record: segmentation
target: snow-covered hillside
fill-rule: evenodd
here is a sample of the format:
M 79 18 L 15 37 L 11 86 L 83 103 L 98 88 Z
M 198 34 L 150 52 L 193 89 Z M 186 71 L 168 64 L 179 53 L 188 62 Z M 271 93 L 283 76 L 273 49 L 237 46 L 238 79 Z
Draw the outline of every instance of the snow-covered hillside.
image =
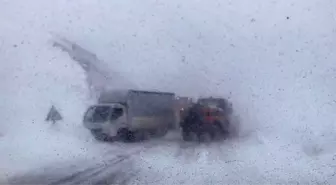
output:
M 65 0 L 53 1 L 36 0 L 28 2 L 24 0 L 2 0 L 0 4 L 0 60 L 1 108 L 0 139 L 1 144 L 0 153 L 5 150 L 9 151 L 7 157 L 12 149 L 16 152 L 21 151 L 3 145 L 12 139 L 18 143 L 24 139 L 32 146 L 46 146 L 46 141 L 40 142 L 39 135 L 47 140 L 46 135 L 54 133 L 44 121 L 47 112 L 51 105 L 56 105 L 64 118 L 62 130 L 66 130 L 66 136 L 78 143 L 87 138 L 87 133 L 80 125 L 81 117 L 90 100 L 85 73 L 67 54 L 51 46 L 51 33 L 56 33 L 76 42 L 96 53 L 112 69 L 119 72 L 139 87 L 153 89 L 173 91 L 181 94 L 194 96 L 211 94 L 229 96 L 232 100 L 243 125 L 243 135 L 249 133 L 261 143 L 274 146 L 267 149 L 272 150 L 286 146 L 291 150 L 303 153 L 308 160 L 313 157 L 320 165 L 333 163 L 334 147 L 336 141 L 335 108 L 336 89 L 333 85 L 335 78 L 336 20 L 335 1 L 319 0 L 251 1 L 246 0 L 204 1 L 132 1 L 128 0 L 118 1 L 97 0 L 69 1 Z M 246 150 L 268 152 L 265 148 L 261 149 L 256 146 Z M 54 146 L 56 142 L 64 142 L 53 138 L 47 143 Z M 88 147 L 94 147 L 90 144 L 84 145 Z M 281 152 L 276 157 L 281 158 Z

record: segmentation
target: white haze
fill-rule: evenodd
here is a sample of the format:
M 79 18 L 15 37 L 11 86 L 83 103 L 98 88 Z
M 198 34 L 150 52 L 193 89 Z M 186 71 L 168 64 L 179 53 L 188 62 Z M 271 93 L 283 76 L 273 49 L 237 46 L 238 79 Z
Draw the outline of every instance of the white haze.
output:
M 91 101 L 86 83 L 84 72 L 67 54 L 51 46 L 51 33 L 56 33 L 76 42 L 94 52 L 112 69 L 119 72 L 124 78 L 142 88 L 176 92 L 183 95 L 197 96 L 202 95 L 218 95 L 230 98 L 243 125 L 243 132 L 253 134 L 265 142 L 287 144 L 310 155 L 313 148 L 320 148 L 323 155 L 333 155 L 335 151 L 336 131 L 335 79 L 336 59 L 336 5 L 334 1 L 322 0 L 249 1 L 245 0 L 227 1 L 198 1 L 194 0 L 184 1 L 132 1 L 128 0 L 118 1 L 98 0 L 66 1 L 68 0 L 50 1 L 35 0 L 28 2 L 24 0 L 1 0 L 0 5 L 0 51 L 1 117 L 0 132 L 3 137 L 15 136 L 24 139 L 48 130 L 44 118 L 52 104 L 59 108 L 69 129 L 67 137 L 86 138 L 81 129 L 81 117 L 86 107 Z M 34 140 L 34 146 L 39 145 L 40 140 Z

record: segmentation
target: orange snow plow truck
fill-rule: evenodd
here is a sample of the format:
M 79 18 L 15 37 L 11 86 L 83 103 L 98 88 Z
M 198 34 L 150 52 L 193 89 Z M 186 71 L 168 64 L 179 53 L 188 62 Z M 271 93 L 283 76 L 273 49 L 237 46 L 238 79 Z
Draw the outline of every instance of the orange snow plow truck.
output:
M 214 140 L 222 138 L 226 138 L 229 136 L 231 127 L 230 119 L 232 112 L 232 104 L 225 99 L 221 98 L 214 98 L 210 97 L 208 98 L 201 98 L 195 103 L 185 109 L 181 110 L 181 119 L 180 121 L 181 133 L 184 141 L 199 141 Z

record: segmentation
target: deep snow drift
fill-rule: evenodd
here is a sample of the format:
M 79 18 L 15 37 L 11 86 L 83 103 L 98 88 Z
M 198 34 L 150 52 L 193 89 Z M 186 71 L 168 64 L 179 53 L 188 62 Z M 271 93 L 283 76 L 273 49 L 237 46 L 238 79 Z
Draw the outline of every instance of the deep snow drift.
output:
M 19 153 L 24 148 L 17 149 L 9 147 L 24 140 L 32 147 L 55 146 L 61 142 L 62 148 L 67 139 L 57 140 L 58 135 L 44 140 L 35 138 L 54 134 L 43 120 L 49 108 L 53 103 L 60 110 L 64 118 L 61 132 L 66 131 L 65 136 L 80 146 L 94 147 L 90 142 L 83 144 L 88 135 L 80 126 L 81 117 L 85 107 L 91 102 L 83 70 L 64 53 L 52 47 L 50 43 L 50 32 L 57 33 L 75 41 L 94 52 L 112 68 L 127 77 L 138 86 L 144 88 L 174 91 L 178 93 L 194 96 L 212 94 L 229 96 L 241 117 L 244 134 L 249 133 L 264 145 L 252 147 L 247 150 L 270 152 L 286 146 L 289 150 L 302 152 L 304 160 L 312 159 L 319 164 L 333 164 L 332 157 L 336 149 L 329 147 L 335 144 L 335 98 L 336 90 L 333 84 L 336 66 L 335 60 L 336 34 L 334 2 L 325 0 L 288 0 L 280 2 L 249 1 L 245 0 L 233 1 L 112 1 L 103 0 L 95 1 L 44 1 L 36 0 L 29 3 L 23 0 L 1 1 L 0 12 L 0 47 L 1 75 L 0 82 L 2 86 L 0 105 L 2 121 L 0 127 L 2 135 L 0 151 L 8 151 L 4 159 L 13 153 Z M 279 152 L 272 157 L 279 159 L 284 156 Z M 19 164 L 26 159 L 16 155 Z M 33 164 L 38 157 L 32 155 L 30 159 Z M 265 145 L 272 145 L 272 148 L 265 149 Z M 81 150 L 71 149 L 80 154 Z M 7 141 L 14 141 L 6 146 Z M 50 153 L 50 149 L 43 152 Z M 259 160 L 254 164 L 259 165 Z

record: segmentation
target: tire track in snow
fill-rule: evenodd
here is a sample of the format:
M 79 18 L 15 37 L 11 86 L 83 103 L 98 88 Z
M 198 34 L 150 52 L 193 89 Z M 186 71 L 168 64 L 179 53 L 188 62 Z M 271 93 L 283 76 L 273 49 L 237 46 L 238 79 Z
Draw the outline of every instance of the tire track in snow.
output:
M 34 172 L 14 177 L 9 179 L 9 184 L 40 184 L 57 185 L 80 184 L 112 184 L 118 182 L 118 184 L 125 184 L 130 178 L 135 176 L 137 172 L 134 168 L 132 158 L 136 158 L 137 155 L 161 144 L 160 142 L 154 142 L 149 141 L 141 143 L 133 143 L 129 144 L 121 145 L 120 150 L 123 151 L 118 154 L 114 151 L 112 151 L 113 157 L 87 166 L 83 169 L 79 170 L 73 170 L 71 165 L 61 168 L 61 170 L 55 167 L 48 170 L 52 170 L 48 173 L 44 172 L 46 171 L 35 174 Z M 103 156 L 109 157 L 106 152 Z M 129 152 L 124 152 L 130 149 L 133 150 Z M 69 173 L 65 172 L 69 169 Z
M 90 167 L 84 170 L 74 173 L 71 175 L 67 177 L 61 179 L 55 182 L 49 184 L 52 185 L 56 185 L 73 184 L 81 184 L 87 181 L 89 181 L 96 176 L 110 168 L 112 167 L 110 166 L 116 165 L 131 157 L 130 155 L 126 155 L 124 156 L 118 156 L 117 158 L 107 161 L 107 163 L 105 164 L 98 164 L 97 167 Z
M 114 183 L 114 181 L 121 181 L 125 183 L 129 179 L 129 175 L 126 174 L 120 171 L 126 166 L 132 166 L 129 163 L 126 165 L 122 162 L 130 162 L 131 158 L 137 155 L 142 152 L 144 152 L 149 149 L 155 147 L 161 143 L 154 143 L 150 141 L 148 141 L 144 143 L 143 142 L 144 146 L 139 146 L 137 147 L 142 147 L 144 148 L 133 151 L 127 154 L 117 155 L 117 157 L 107 161 L 106 163 L 98 165 L 98 167 L 92 169 L 86 173 L 82 174 L 79 174 L 79 176 L 75 176 L 75 179 L 74 179 L 68 183 L 75 184 L 87 184 L 85 183 L 94 184 L 99 184 Z M 65 185 L 64 180 L 63 182 L 54 184 L 49 184 L 52 185 Z M 134 169 L 130 168 L 127 172 L 130 173 L 134 172 Z M 116 169 L 116 165 L 122 169 Z

